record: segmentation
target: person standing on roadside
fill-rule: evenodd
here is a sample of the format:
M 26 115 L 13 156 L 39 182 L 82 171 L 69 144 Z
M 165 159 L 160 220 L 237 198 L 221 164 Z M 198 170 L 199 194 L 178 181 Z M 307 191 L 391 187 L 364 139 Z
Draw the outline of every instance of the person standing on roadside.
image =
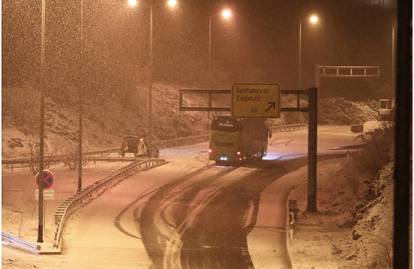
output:
M 140 138 L 138 142 L 138 150 L 137 154 L 139 157 L 143 157 L 147 156 L 147 147 L 145 143 L 143 138 Z

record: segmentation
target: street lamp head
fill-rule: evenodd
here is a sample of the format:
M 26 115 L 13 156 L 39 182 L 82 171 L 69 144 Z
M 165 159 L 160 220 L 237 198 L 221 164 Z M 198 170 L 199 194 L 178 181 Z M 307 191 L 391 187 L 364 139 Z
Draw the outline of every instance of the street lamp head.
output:
M 176 7 L 177 5 L 177 0 L 168 0 L 167 3 L 168 7 L 171 8 L 171 9 Z
M 314 25 L 315 25 L 319 23 L 319 19 L 318 15 L 314 14 L 312 14 L 311 16 L 310 14 L 309 21 L 310 23 Z
M 233 15 L 231 10 L 228 8 L 226 8 L 222 10 L 221 14 L 223 18 L 223 19 L 227 20 L 231 19 L 232 15 Z
M 128 5 L 132 7 L 135 7 L 137 4 L 137 0 L 128 0 Z

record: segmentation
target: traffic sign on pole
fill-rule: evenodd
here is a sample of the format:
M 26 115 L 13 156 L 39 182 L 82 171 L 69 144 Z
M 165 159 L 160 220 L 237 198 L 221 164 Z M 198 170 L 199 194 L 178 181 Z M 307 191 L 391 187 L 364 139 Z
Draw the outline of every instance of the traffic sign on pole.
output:
M 39 172 L 38 172 L 35 177 L 37 187 L 38 186 L 40 185 L 40 182 L 42 182 L 43 189 L 47 189 L 51 187 L 53 184 L 54 180 L 54 176 L 52 172 L 48 170 L 44 169 L 46 170 L 43 170 L 43 176 L 42 180 Z
M 281 93 L 279 84 L 233 84 L 232 91 L 232 116 L 240 118 L 276 118 L 280 117 L 280 95 Z
M 55 193 L 54 189 L 45 189 L 43 192 L 43 199 L 46 200 L 54 200 L 55 198 Z M 35 189 L 35 200 L 39 201 L 39 190 L 37 189 Z

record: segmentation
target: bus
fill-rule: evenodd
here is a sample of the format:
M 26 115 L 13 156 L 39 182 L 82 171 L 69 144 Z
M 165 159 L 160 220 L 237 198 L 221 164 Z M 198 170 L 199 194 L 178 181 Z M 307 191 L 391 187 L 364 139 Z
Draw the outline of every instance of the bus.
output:
M 217 164 L 221 164 L 245 161 L 245 160 L 262 159 L 266 154 L 268 143 L 268 138 L 270 138 L 272 133 L 267 127 L 265 123 L 265 119 L 259 118 L 236 118 L 229 116 L 218 116 L 213 118 L 209 134 L 209 159 L 216 161 Z

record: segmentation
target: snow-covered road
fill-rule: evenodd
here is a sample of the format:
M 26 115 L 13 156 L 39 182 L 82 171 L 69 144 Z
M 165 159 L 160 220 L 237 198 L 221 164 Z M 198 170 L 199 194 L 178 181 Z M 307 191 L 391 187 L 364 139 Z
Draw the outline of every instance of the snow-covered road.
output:
M 269 143 L 267 155 L 265 157 L 266 160 L 273 160 L 283 158 L 283 159 L 301 156 L 305 156 L 307 152 L 308 139 L 307 136 L 307 128 L 303 128 L 292 132 L 279 132 L 273 133 L 272 138 L 269 139 Z M 362 142 L 356 139 L 357 134 L 351 132 L 349 126 L 318 126 L 318 153 L 327 153 L 331 152 L 340 146 L 349 145 Z M 185 146 L 163 149 L 159 152 L 163 158 L 172 159 L 200 155 L 206 155 L 208 150 L 208 142 L 204 142 L 189 146 Z
M 302 175 L 304 171 L 298 169 L 306 164 L 306 158 L 297 158 L 306 155 L 307 147 L 307 131 L 305 129 L 292 132 L 274 134 L 269 143 L 268 154 L 263 164 L 239 168 L 215 166 L 208 162 L 207 157 L 208 142 L 194 145 L 162 150 L 160 155 L 170 161 L 168 164 L 130 177 L 75 213 L 68 223 L 64 237 L 63 252 L 61 256 L 48 257 L 44 256 L 27 259 L 43 268 L 88 268 L 151 268 L 151 264 L 155 264 L 159 268 L 251 268 L 252 263 L 257 268 L 267 268 L 278 263 L 279 268 L 290 268 L 290 262 L 287 254 L 285 229 L 286 221 L 286 202 L 291 189 Z M 319 127 L 318 151 L 323 153 L 338 152 L 330 150 L 345 145 L 357 143 L 355 135 L 349 131 L 349 127 Z M 13 250 L 7 250 L 6 255 L 18 255 Z

